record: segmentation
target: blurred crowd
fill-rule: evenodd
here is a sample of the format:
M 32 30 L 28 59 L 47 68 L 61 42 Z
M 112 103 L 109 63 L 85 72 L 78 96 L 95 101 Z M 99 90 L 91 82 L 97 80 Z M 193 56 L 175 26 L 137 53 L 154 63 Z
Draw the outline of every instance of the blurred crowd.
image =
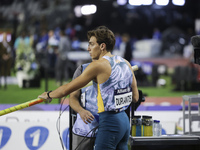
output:
M 3 32 L 0 35 L 0 76 L 3 77 L 10 76 L 12 72 L 18 76 L 23 76 L 24 79 L 32 79 L 40 77 L 44 77 L 47 75 L 52 78 L 56 78 L 56 84 L 60 85 L 70 80 L 78 64 L 74 61 L 71 61 L 69 57 L 68 58 L 68 53 L 72 51 L 87 51 L 87 47 L 84 48 L 80 46 L 81 42 L 86 42 L 80 40 L 78 36 L 76 28 L 67 23 L 65 26 L 56 27 L 55 29 L 51 29 L 49 30 L 45 29 L 41 30 L 40 34 L 32 34 L 25 28 L 20 31 L 18 36 L 12 42 L 12 35 L 8 32 Z M 131 39 L 129 34 L 125 33 L 122 34 L 116 33 L 116 43 L 115 50 L 118 50 L 122 56 L 131 62 L 134 39 Z M 19 86 L 22 87 L 22 81 L 20 81 Z
M 68 53 L 72 51 L 87 51 L 87 47 L 81 47 L 81 43 L 87 41 L 87 39 L 80 38 L 80 30 L 77 26 L 74 26 L 69 22 L 61 26 L 58 26 L 53 29 L 42 29 L 38 34 L 28 31 L 27 28 L 23 28 L 13 42 L 10 33 L 3 32 L 1 35 L 0 46 L 0 76 L 10 76 L 12 70 L 17 76 L 22 73 L 26 73 L 28 77 L 23 77 L 26 79 L 32 79 L 38 77 L 45 77 L 47 76 L 56 79 L 56 84 L 60 85 L 70 80 L 77 66 L 77 62 L 73 61 L 68 57 Z M 141 40 L 153 39 L 159 41 L 165 40 L 169 42 L 170 36 L 174 36 L 171 32 L 177 33 L 179 30 L 173 28 L 167 32 L 161 33 L 159 29 L 155 28 L 151 38 L 145 37 L 145 36 L 140 39 L 126 32 L 122 33 L 117 32 L 115 33 L 116 41 L 115 47 L 113 53 L 122 56 L 130 62 L 134 59 L 134 54 L 133 52 L 135 49 L 134 43 Z M 159 50 L 159 55 L 163 55 L 164 51 L 170 51 L 174 41 L 177 47 L 178 43 L 180 46 L 175 48 L 177 51 L 180 47 L 180 51 L 172 53 L 178 53 L 183 56 L 183 47 L 189 43 L 189 37 L 187 40 L 185 34 L 183 37 L 181 33 L 176 35 L 176 39 L 170 43 L 170 47 L 165 47 L 167 42 L 163 42 L 162 46 Z M 186 41 L 182 45 L 178 42 L 181 38 Z M 19 87 L 22 87 L 22 80 Z
M 62 80 L 67 81 L 70 79 L 71 75 L 69 73 L 69 69 L 73 70 L 73 62 L 69 62 L 67 55 L 68 51 L 78 50 L 79 41 L 77 37 L 75 37 L 75 29 L 68 27 L 66 28 L 57 28 L 54 30 L 42 30 L 40 34 L 41 35 L 31 34 L 26 30 L 21 30 L 20 34 L 16 37 L 17 38 L 13 41 L 8 38 L 11 36 L 9 33 L 3 32 L 1 35 L 2 39 L 0 42 L 0 70 L 1 68 L 0 75 L 1 77 L 6 76 L 10 76 L 12 71 L 17 74 L 18 72 L 22 72 L 30 77 L 28 78 L 44 77 L 45 73 L 50 77 L 55 77 L 57 84 L 62 84 Z
M 141 51 L 137 52 L 138 48 L 137 45 L 141 46 L 145 46 L 148 40 L 156 40 L 161 43 L 159 47 L 153 46 L 151 44 L 146 46 L 148 49 L 151 45 L 153 47 L 149 53 L 154 53 L 158 48 L 156 57 L 178 55 L 189 58 L 192 54 L 192 48 L 190 42 L 190 37 L 195 34 L 193 29 L 189 27 L 193 23 L 192 19 L 187 25 L 188 29 L 184 31 L 176 26 L 166 24 L 163 16 L 162 20 L 164 21 L 159 22 L 159 17 L 151 8 L 145 8 L 145 11 L 141 11 L 144 8 L 137 8 L 138 11 L 123 13 L 116 8 L 112 8 L 112 12 L 111 14 L 106 11 L 102 14 L 97 13 L 95 17 L 91 15 L 77 18 L 73 15 L 72 11 L 73 1 L 70 6 L 70 1 L 66 0 L 36 1 L 32 0 L 28 1 L 14 0 L 8 4 L 2 3 L 0 7 L 0 77 L 9 76 L 13 73 L 17 76 L 27 80 L 39 77 L 47 77 L 55 78 L 57 86 L 64 83 L 62 82 L 67 82 L 72 77 L 73 73 L 77 66 L 77 62 L 68 58 L 68 53 L 74 51 L 87 51 L 87 46 L 84 47 L 80 45 L 87 40 L 86 31 L 100 25 L 106 25 L 115 31 L 116 43 L 113 53 L 121 56 L 131 62 L 140 55 L 144 56 L 148 56 L 143 47 Z M 151 13 L 146 11 L 153 11 L 151 14 L 155 17 L 151 17 L 148 19 L 144 19 L 146 15 Z M 176 18 L 169 18 L 168 18 L 172 24 L 174 19 L 176 23 Z M 102 15 L 108 15 L 109 19 L 103 19 Z M 151 23 L 157 21 L 157 24 L 152 25 Z M 19 86 L 21 87 L 23 83 L 20 81 Z M 143 41 L 140 45 L 136 42 Z M 168 16 L 168 11 L 164 13 Z M 121 24 L 118 22 L 124 22 Z

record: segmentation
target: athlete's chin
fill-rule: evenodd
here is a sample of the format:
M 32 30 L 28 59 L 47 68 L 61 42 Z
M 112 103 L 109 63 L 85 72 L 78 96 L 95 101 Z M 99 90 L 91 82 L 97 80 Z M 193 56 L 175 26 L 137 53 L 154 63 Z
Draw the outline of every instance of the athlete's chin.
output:
M 90 55 L 92 59 L 95 59 L 95 57 L 91 55 Z
M 92 60 L 96 60 L 99 59 L 95 56 L 91 54 L 90 55 L 90 56 Z

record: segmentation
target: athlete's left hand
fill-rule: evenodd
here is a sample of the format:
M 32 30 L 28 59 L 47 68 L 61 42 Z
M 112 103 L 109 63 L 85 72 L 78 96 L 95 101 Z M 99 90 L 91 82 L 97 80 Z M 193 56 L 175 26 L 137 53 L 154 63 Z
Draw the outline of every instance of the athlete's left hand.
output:
M 95 118 L 90 111 L 84 109 L 82 110 L 79 112 L 78 112 L 80 116 L 83 121 L 83 122 L 87 124 L 92 122 L 94 119 Z

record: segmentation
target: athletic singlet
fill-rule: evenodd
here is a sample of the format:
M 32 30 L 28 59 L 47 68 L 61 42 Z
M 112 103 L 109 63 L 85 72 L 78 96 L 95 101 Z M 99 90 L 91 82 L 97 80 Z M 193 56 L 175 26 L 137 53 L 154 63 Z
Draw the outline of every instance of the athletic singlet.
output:
M 106 59 L 110 62 L 111 68 L 112 69 L 111 74 L 108 80 L 105 82 L 101 84 L 94 85 L 94 87 L 97 93 L 97 97 L 98 113 L 100 113 L 106 111 L 112 111 L 119 112 L 127 109 L 130 104 L 132 101 L 132 91 L 131 86 L 133 78 L 133 75 L 131 70 L 128 65 L 122 57 L 118 56 L 109 57 L 107 56 L 102 57 Z
M 78 113 L 77 114 L 77 118 L 73 126 L 73 130 L 72 128 L 73 133 L 78 134 L 76 135 L 84 136 L 91 137 L 94 133 L 89 131 L 91 131 L 91 130 L 98 126 L 98 121 L 99 117 L 97 111 L 98 111 L 97 106 L 97 101 L 96 97 L 97 93 L 95 93 L 95 91 L 92 84 L 92 86 L 91 86 L 84 88 L 81 89 L 81 104 L 84 108 L 92 113 L 95 118 L 91 123 L 85 124 Z M 83 64 L 82 67 L 82 73 L 85 69 L 89 64 Z M 96 129 L 96 131 L 95 134 L 97 131 Z

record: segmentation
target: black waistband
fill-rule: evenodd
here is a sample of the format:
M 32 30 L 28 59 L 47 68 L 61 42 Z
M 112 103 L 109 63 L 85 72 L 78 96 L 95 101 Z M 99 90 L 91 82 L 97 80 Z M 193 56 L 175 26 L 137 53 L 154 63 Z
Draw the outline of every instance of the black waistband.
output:
M 124 110 L 122 111 L 117 110 L 115 111 L 105 111 L 100 113 L 100 114 L 103 113 L 109 113 L 114 114 L 122 112 L 124 112 Z

